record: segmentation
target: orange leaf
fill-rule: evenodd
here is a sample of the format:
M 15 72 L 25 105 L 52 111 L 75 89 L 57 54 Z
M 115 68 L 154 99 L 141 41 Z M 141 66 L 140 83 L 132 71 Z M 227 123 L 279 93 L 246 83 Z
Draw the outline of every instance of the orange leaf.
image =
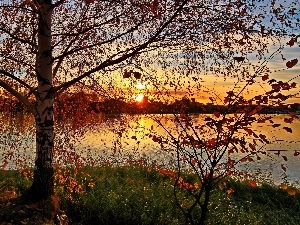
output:
M 298 63 L 298 59 L 294 59 L 292 60 L 287 62 L 286 65 L 288 68 L 292 68 L 293 67 Z
M 249 183 L 250 186 L 253 187 L 257 187 L 257 185 L 255 181 L 250 180 Z
M 288 189 L 288 186 L 286 184 L 282 183 L 281 182 L 280 187 L 281 189 L 286 190 Z
M 231 188 L 227 190 L 227 194 L 231 194 L 235 191 Z
M 297 192 L 297 189 L 294 187 L 288 187 L 287 191 L 288 195 L 293 196 L 295 196 Z

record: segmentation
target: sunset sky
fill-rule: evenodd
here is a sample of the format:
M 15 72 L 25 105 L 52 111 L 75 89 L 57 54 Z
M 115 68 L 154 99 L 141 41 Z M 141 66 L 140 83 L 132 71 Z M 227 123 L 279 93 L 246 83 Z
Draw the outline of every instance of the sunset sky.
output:
M 232 91 L 235 86 L 235 93 L 242 88 L 248 83 L 244 80 L 240 80 L 239 83 L 237 78 L 220 76 L 218 77 L 210 72 L 196 73 L 188 76 L 184 76 L 180 73 L 172 73 L 169 69 L 155 68 L 149 66 L 149 68 L 143 68 L 142 76 L 141 79 L 136 79 L 132 76 L 129 78 L 124 79 L 122 76 L 122 72 L 114 77 L 114 81 L 110 80 L 105 84 L 113 84 L 115 89 L 120 89 L 123 94 L 129 92 L 127 97 L 138 101 L 141 100 L 142 93 L 152 99 L 164 101 L 174 101 L 174 99 L 181 99 L 184 95 L 190 98 L 194 98 L 199 102 L 206 103 L 211 102 L 210 97 L 212 97 L 216 99 L 218 103 L 222 103 L 220 99 L 222 100 L 228 91 Z M 266 73 L 259 74 L 255 79 L 255 83 L 247 87 L 243 92 L 243 97 L 248 98 L 270 91 L 271 87 L 267 82 L 272 79 L 279 81 L 287 82 L 288 81 L 297 83 L 297 89 L 286 91 L 281 92 L 286 95 L 291 94 L 295 94 L 299 91 L 300 79 L 300 65 L 299 61 L 293 68 L 287 68 L 286 63 L 291 60 L 296 59 L 300 59 L 299 46 L 297 43 L 293 47 L 286 46 L 283 51 L 276 55 L 274 58 L 267 62 L 266 66 L 270 69 L 269 75 L 269 79 L 265 81 L 262 80 L 262 76 Z M 252 75 L 256 72 L 251 69 L 249 64 L 261 65 L 264 60 L 260 60 L 252 54 L 247 55 L 248 60 L 240 64 L 231 60 L 237 67 L 241 65 L 248 67 Z M 270 45 L 269 52 L 264 56 L 267 58 L 278 49 L 277 46 Z M 299 93 L 298 95 L 286 101 L 286 103 L 290 103 L 299 102 Z M 166 98 L 165 91 L 169 91 L 170 96 Z M 192 77 L 197 77 L 197 81 L 193 80 Z M 189 84 L 192 88 L 188 91 L 188 86 Z M 178 84 L 173 86 L 170 83 Z

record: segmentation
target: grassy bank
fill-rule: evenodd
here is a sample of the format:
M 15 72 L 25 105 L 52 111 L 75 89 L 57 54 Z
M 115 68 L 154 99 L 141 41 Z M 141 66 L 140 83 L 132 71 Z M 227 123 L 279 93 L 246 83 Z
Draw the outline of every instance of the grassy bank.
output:
M 61 170 L 57 179 L 61 181 L 57 185 L 57 192 L 60 196 L 61 202 L 61 207 L 72 221 L 72 224 L 164 224 L 184 224 L 184 218 L 174 199 L 173 190 L 173 180 L 168 176 L 159 173 L 153 169 L 150 172 L 148 168 L 129 166 L 131 167 L 107 167 L 93 168 L 87 167 L 80 171 L 66 173 Z M 235 181 L 228 179 L 213 190 L 209 207 L 210 209 L 207 224 L 218 224 L 222 225 L 235 224 L 270 224 L 274 225 L 279 224 L 300 224 L 300 197 L 299 193 L 293 196 L 289 195 L 286 190 L 266 184 L 256 187 L 252 187 L 246 182 Z M 0 171 L 0 193 L 16 193 L 16 195 L 22 194 L 30 184 L 30 179 L 27 180 L 25 177 L 16 171 Z M 184 191 L 179 193 L 180 200 L 182 205 L 188 205 L 189 201 L 189 195 Z M 70 178 L 71 173 L 76 175 L 76 181 Z

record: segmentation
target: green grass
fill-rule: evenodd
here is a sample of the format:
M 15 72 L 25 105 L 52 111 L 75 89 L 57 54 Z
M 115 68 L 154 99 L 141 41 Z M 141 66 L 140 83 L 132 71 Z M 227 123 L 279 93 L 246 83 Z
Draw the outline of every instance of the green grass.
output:
M 70 192 L 57 190 L 61 198 L 61 206 L 72 220 L 72 224 L 133 224 L 184 224 L 184 217 L 174 201 L 173 188 L 173 180 L 166 176 L 160 174 L 154 170 L 149 171 L 145 168 L 137 166 L 115 167 L 104 166 L 102 167 L 85 167 L 83 173 L 78 173 L 77 180 L 86 187 L 86 192 L 80 193 L 72 193 L 70 200 Z M 250 186 L 245 182 L 226 179 L 226 184 L 222 190 L 218 187 L 213 190 L 209 207 L 210 210 L 208 215 L 207 224 L 231 225 L 248 224 L 270 224 L 274 225 L 278 224 L 282 225 L 287 224 L 300 224 L 300 197 L 299 193 L 294 196 L 289 196 L 285 190 L 282 190 L 277 187 L 266 184 L 254 188 Z M 15 190 L 21 194 L 29 187 L 30 182 L 26 180 L 16 171 L 0 171 L 0 191 L 7 190 Z M 187 205 L 189 201 L 189 197 L 185 191 L 178 195 Z M 88 185 L 90 179 L 93 179 L 95 185 L 92 189 Z M 226 193 L 230 187 L 235 191 L 231 194 Z M 196 210 L 194 214 L 195 219 L 199 215 L 199 211 Z M 84 175 L 89 173 L 91 177 Z

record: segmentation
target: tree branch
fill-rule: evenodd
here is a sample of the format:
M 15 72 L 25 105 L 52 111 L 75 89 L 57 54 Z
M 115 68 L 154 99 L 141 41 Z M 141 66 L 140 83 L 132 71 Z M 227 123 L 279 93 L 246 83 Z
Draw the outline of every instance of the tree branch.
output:
M 35 48 L 37 47 L 34 43 L 29 40 L 23 39 L 13 34 L 8 30 L 3 28 L 4 27 L 0 27 L 0 31 L 2 31 L 7 34 L 13 39 L 18 41 L 24 44 L 28 44 L 33 47 Z
M 100 43 L 91 44 L 86 46 L 83 46 L 79 48 L 73 49 L 69 51 L 63 53 L 63 54 L 56 57 L 52 60 L 55 60 L 66 57 L 67 56 L 78 52 L 84 50 L 105 44 L 112 42 L 117 39 L 120 38 L 125 35 L 129 33 L 134 31 L 135 30 L 145 22 L 142 22 L 140 23 L 128 30 L 108 40 L 104 41 Z M 80 34 L 79 32 L 78 34 Z
M 110 60 L 120 53 L 118 53 L 114 55 L 99 65 L 81 75 L 81 76 L 77 77 L 70 81 L 64 83 L 56 87 L 55 90 L 57 94 L 58 95 L 72 85 L 86 77 L 87 77 L 96 72 L 105 68 L 106 67 L 117 64 L 137 54 L 141 50 L 145 48 L 155 40 L 163 31 L 167 26 L 171 24 L 173 20 L 177 17 L 180 12 L 184 7 L 188 0 L 185 0 L 177 9 L 173 15 L 160 27 L 155 34 L 144 43 L 138 46 L 136 46 L 127 51 L 127 52 L 131 50 L 131 49 L 135 49 L 133 51 L 118 58 L 114 60 Z
M 10 93 L 26 106 L 31 112 L 34 116 L 36 113 L 36 111 L 33 104 L 21 94 L 12 87 L 6 83 L 4 81 L 0 80 L 0 86 L 2 87 Z
M 34 88 L 29 85 L 25 82 L 19 78 L 10 73 L 7 72 L 7 71 L 0 69 L 0 73 L 14 80 L 15 80 L 25 87 L 29 89 L 29 90 L 33 92 L 34 90 Z

